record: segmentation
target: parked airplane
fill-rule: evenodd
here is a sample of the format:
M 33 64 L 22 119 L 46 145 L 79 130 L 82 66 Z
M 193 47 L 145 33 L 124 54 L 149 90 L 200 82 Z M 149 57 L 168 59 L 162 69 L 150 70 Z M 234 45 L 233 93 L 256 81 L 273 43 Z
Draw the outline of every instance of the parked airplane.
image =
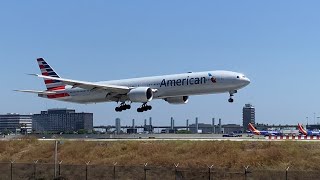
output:
M 147 103 L 154 99 L 162 99 L 171 104 L 187 104 L 190 95 L 198 95 L 220 93 L 229 93 L 230 97 L 228 101 L 232 104 L 234 94 L 238 92 L 238 90 L 250 84 L 250 80 L 244 75 L 240 73 L 227 71 L 218 71 L 192 72 L 181 74 L 148 77 L 129 79 L 117 80 L 101 82 L 88 82 L 61 78 L 43 58 L 38 58 L 37 61 L 41 71 L 41 75 L 37 74 L 31 74 L 44 79 L 47 90 L 42 91 L 28 90 L 17 90 L 15 91 L 39 94 L 38 95 L 39 97 L 63 101 L 86 104 L 90 103 L 109 102 L 120 102 L 119 106 L 114 109 L 118 112 L 120 112 L 131 108 L 131 102 L 142 103 L 142 106 L 137 109 L 138 112 L 143 112 L 153 109 Z
M 249 122 L 248 127 L 249 131 L 256 135 L 262 135 L 266 136 L 271 135 L 280 135 L 281 133 L 277 131 L 262 131 L 258 130 L 250 123 Z
M 298 124 L 298 128 L 300 133 L 304 135 L 311 136 L 316 136 L 320 135 L 320 131 L 319 130 L 317 131 L 305 130 L 303 126 L 300 124 Z

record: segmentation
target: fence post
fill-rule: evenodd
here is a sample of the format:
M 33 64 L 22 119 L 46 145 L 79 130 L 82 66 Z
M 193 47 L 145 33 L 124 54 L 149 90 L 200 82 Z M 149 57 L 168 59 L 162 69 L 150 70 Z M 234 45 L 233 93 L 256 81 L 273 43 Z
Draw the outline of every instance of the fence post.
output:
M 179 167 L 179 162 L 178 164 L 174 164 L 175 168 L 175 180 L 177 180 L 178 170 L 177 168 Z
M 289 166 L 286 170 L 286 180 L 288 180 L 288 172 L 290 168 Z
M 11 161 L 10 167 L 11 171 L 10 169 L 11 174 L 10 172 L 11 175 L 10 176 L 11 180 L 13 180 L 13 165 L 14 161 Z
M 147 167 L 148 163 L 145 163 L 144 166 L 144 180 L 148 179 L 147 178 L 147 169 L 148 171 Z
M 116 180 L 116 168 L 117 162 L 113 163 L 113 179 Z
M 34 165 L 33 163 L 34 169 L 34 174 L 33 175 L 35 180 L 36 178 L 36 166 L 38 162 L 38 160 L 34 161 Z
M 56 139 L 55 141 L 54 156 L 54 178 L 58 177 L 57 176 L 57 162 L 58 156 L 57 158 L 58 154 L 57 156 L 58 152 L 58 142 Z
M 207 164 L 208 169 L 208 173 L 209 177 L 208 175 L 209 179 L 210 180 L 211 180 L 211 170 L 213 167 L 213 165 L 209 166 Z
M 58 167 L 58 174 L 60 178 L 61 175 L 61 165 L 63 161 L 60 161 Z
M 248 170 L 249 166 L 245 166 L 244 169 L 245 167 L 245 179 L 247 179 L 247 174 L 249 173 Z
M 86 180 L 88 180 L 88 166 L 90 162 L 89 160 L 86 164 Z

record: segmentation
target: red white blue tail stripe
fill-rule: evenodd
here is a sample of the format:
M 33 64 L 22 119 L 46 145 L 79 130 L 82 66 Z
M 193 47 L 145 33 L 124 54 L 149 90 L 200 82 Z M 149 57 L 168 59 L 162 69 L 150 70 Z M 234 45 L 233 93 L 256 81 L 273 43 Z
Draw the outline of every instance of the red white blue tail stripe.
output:
M 49 64 L 47 64 L 43 58 L 38 58 L 37 61 L 42 74 L 42 75 L 47 76 L 60 78 L 58 74 L 51 68 Z M 61 81 L 57 80 L 44 79 L 44 82 L 47 88 L 47 90 L 52 91 L 65 90 L 65 86 Z

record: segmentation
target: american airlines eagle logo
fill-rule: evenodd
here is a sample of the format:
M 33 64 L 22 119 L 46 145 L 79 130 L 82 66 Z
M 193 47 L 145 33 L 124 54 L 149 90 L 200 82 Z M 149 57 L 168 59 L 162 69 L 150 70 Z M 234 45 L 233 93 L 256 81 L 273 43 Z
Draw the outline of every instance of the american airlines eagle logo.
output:
M 215 77 L 213 77 L 211 73 L 208 73 L 209 76 L 211 81 L 213 82 L 211 83 L 216 83 L 217 81 Z

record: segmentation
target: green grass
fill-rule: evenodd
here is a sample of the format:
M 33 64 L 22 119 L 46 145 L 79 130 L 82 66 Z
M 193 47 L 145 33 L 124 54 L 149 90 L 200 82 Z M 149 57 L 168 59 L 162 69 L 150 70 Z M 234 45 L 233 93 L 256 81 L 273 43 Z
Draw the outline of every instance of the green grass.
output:
M 65 141 L 59 147 L 59 160 L 63 160 L 64 164 L 83 164 L 87 161 L 91 161 L 91 164 L 101 164 L 112 165 L 113 162 L 118 162 L 119 165 L 141 165 L 147 161 L 149 165 L 158 166 L 171 166 L 175 163 L 179 163 L 184 167 L 205 167 L 212 164 L 216 167 L 236 169 L 248 165 L 257 169 L 284 169 L 288 166 L 296 170 L 320 170 L 318 163 L 320 159 L 320 143 L 314 142 L 238 142 L 223 141 L 221 142 L 215 141 L 211 142 L 179 141 L 170 141 L 138 142 L 133 141 L 123 142 L 88 142 L 80 141 L 76 142 L 70 141 Z M 54 142 L 40 141 L 32 139 L 15 140 L 11 141 L 0 141 L 0 162 L 7 162 L 11 160 L 18 162 L 32 162 L 38 160 L 42 163 L 53 163 Z

